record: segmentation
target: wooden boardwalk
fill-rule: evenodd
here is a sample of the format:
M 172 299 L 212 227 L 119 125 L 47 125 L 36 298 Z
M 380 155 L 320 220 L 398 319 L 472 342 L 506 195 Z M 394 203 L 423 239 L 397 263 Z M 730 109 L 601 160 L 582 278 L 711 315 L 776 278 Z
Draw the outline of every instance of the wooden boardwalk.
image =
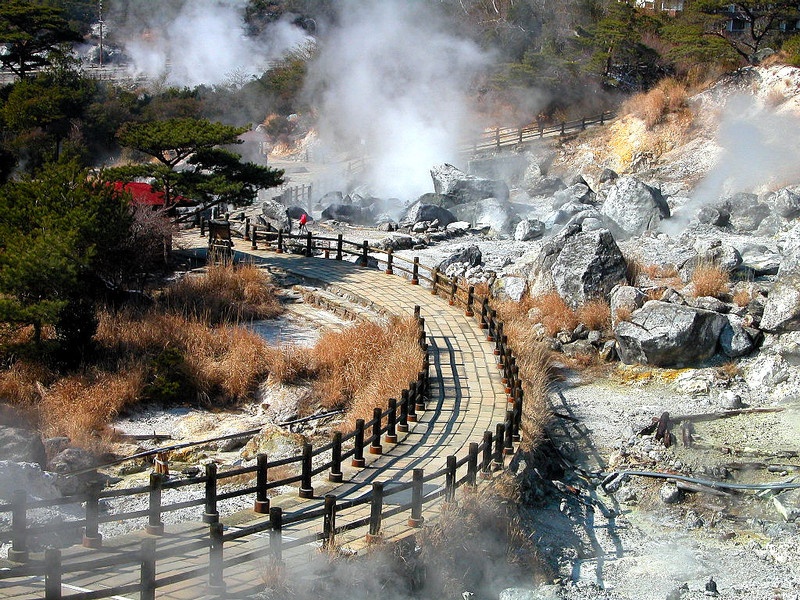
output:
M 284 522 L 291 522 L 293 515 L 322 508 L 325 494 L 334 494 L 339 502 L 358 498 L 370 492 L 373 482 L 383 482 L 387 490 L 397 483 L 411 481 L 412 469 L 423 469 L 427 474 L 444 468 L 448 456 L 466 457 L 470 443 L 481 442 L 484 433 L 505 421 L 508 401 L 491 344 L 474 319 L 465 317 L 463 309 L 452 306 L 423 287 L 376 269 L 359 268 L 348 262 L 278 253 L 267 250 L 248 250 L 246 258 L 262 265 L 279 268 L 322 286 L 330 286 L 392 315 L 409 315 L 418 305 L 425 320 L 431 370 L 431 393 L 426 409 L 395 444 L 383 443 L 383 454 L 367 456 L 367 467 L 362 469 L 345 468 L 341 484 L 319 479 L 313 481 L 314 498 L 303 500 L 296 493 L 270 497 L 271 505 L 283 508 Z M 89 549 L 77 546 L 62 551 L 63 578 L 61 583 L 64 596 L 80 593 L 91 598 L 91 592 L 122 585 L 138 585 L 140 576 L 140 562 L 120 564 L 124 557 L 136 556 L 144 539 L 155 539 L 156 553 L 165 557 L 157 562 L 157 579 L 188 577 L 157 588 L 156 597 L 174 599 L 219 597 L 222 588 L 209 588 L 208 525 L 201 522 L 199 513 L 197 521 L 167 527 L 163 536 L 151 536 L 143 532 L 103 540 L 103 548 Z M 235 598 L 256 591 L 269 577 L 274 566 L 269 555 L 270 531 L 227 542 L 224 547 L 224 592 Z M 284 547 L 282 558 L 288 570 L 303 572 L 311 553 L 319 553 L 320 520 L 284 525 L 282 531 Z M 0 599 L 44 598 L 44 578 L 33 576 L 0 580 Z M 408 512 L 384 518 L 381 529 L 382 539 L 399 539 L 414 531 L 408 527 Z M 226 533 L 269 519 L 265 516 L 247 510 L 222 519 Z M 336 545 L 352 553 L 365 549 L 365 527 L 337 535 Z M 369 517 L 370 505 L 366 503 L 347 512 L 348 521 Z M 410 490 L 385 499 L 389 507 L 407 503 Z M 261 561 L 236 560 L 253 552 L 266 555 Z M 139 598 L 139 591 L 113 597 Z M 425 506 L 425 519 L 433 518 L 429 504 Z M 79 564 L 85 565 L 85 571 L 71 572 Z M 177 547 L 182 549 L 177 556 L 169 557 Z M 196 246 L 204 242 L 194 234 L 185 235 L 197 238 Z

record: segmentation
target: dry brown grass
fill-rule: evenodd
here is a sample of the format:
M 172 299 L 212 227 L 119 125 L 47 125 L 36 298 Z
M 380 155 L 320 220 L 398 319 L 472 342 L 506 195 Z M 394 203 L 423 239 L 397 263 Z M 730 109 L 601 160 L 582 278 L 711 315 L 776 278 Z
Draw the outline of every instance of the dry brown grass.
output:
M 141 367 L 132 366 L 118 373 L 99 372 L 89 375 L 64 377 L 44 391 L 39 408 L 41 430 L 46 437 L 63 436 L 69 437 L 73 444 L 96 449 L 102 448 L 103 443 L 110 438 L 104 427 L 122 410 L 136 401 L 144 385 L 145 373 Z
M 739 288 L 733 295 L 732 299 L 733 303 L 740 307 L 747 306 L 751 302 L 753 298 L 753 294 L 751 289 L 745 288 Z
M 656 87 L 645 93 L 634 95 L 623 104 L 622 113 L 632 114 L 643 121 L 648 131 L 662 122 L 667 114 L 680 112 L 685 107 L 688 94 L 685 85 L 672 78 L 665 78 Z
M 313 386 L 314 396 L 324 408 L 346 407 L 348 412 L 343 426 L 350 427 L 357 418 L 370 419 L 374 406 L 384 407 L 389 397 L 399 398 L 402 391 L 410 382 L 415 381 L 422 366 L 423 354 L 418 344 L 416 321 L 412 318 L 394 318 L 385 326 L 369 322 L 360 323 L 342 332 L 331 332 L 324 334 L 310 354 L 311 367 L 316 376 Z
M 271 318 L 281 313 L 282 308 L 275 294 L 275 289 L 268 274 L 254 265 L 210 265 L 203 275 L 189 275 L 165 289 L 159 301 L 167 310 L 176 312 L 190 318 L 214 324 L 246 321 Z
M 633 311 L 628 308 L 622 307 L 617 309 L 614 316 L 614 324 L 624 321 L 630 321 Z
M 631 257 L 631 258 L 626 257 L 626 280 L 629 285 L 636 286 L 640 277 L 645 271 L 645 266 L 639 259 Z
M 550 292 L 531 300 L 532 307 L 538 321 L 542 324 L 549 335 L 553 336 L 561 331 L 572 331 L 578 325 L 579 321 L 575 311 L 571 309 L 557 292 Z
M 603 299 L 595 299 L 587 302 L 578 308 L 577 313 L 578 320 L 591 330 L 605 331 L 611 327 L 611 311 L 609 303 Z
M 726 296 L 729 292 L 729 286 L 730 282 L 729 273 L 718 265 L 712 262 L 702 262 L 697 265 L 692 274 L 691 281 L 693 285 L 695 297 L 713 296 L 718 298 Z

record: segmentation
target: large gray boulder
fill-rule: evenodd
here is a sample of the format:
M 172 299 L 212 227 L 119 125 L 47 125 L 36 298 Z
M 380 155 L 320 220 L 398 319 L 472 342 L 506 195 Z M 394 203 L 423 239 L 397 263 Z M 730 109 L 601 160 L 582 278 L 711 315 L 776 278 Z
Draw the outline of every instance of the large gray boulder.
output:
M 628 176 L 619 178 L 610 188 L 601 209 L 604 218 L 607 226 L 615 235 L 623 238 L 640 235 L 646 231 L 656 230 L 662 219 L 670 218 L 670 209 L 660 191 L 647 185 L 638 179 Z
M 280 203 L 274 200 L 265 200 L 262 205 L 262 216 L 266 223 L 276 230 L 280 230 L 289 231 L 291 226 L 291 222 L 287 212 L 287 207 Z
M 331 220 L 340 221 L 352 224 L 362 224 L 372 221 L 372 216 L 370 212 L 355 204 L 332 204 L 323 210 L 321 214 L 322 218 L 326 220 Z
M 506 183 L 502 181 L 482 178 L 469 175 L 447 163 L 434 167 L 431 171 L 435 193 L 443 196 L 453 204 L 459 204 L 478 201 L 488 198 L 495 198 L 506 201 L 509 197 L 509 189 Z
M 782 260 L 778 270 L 776 279 L 769 293 L 760 325 L 763 330 L 773 332 L 800 330 L 800 225 L 796 225 L 788 234 L 782 252 Z
M 5 460 L 23 463 L 34 463 L 43 468 L 46 464 L 46 452 L 45 447 L 39 435 L 30 430 L 8 426 L 0 426 L 0 457 Z
M 618 322 L 615 328 L 615 335 L 621 360 L 627 364 L 642 363 L 661 367 L 688 365 L 711 358 L 716 352 L 721 332 L 728 323 L 727 317 L 718 313 L 682 305 L 658 301 L 649 301 L 640 309 L 631 314 L 630 320 Z
M 553 198 L 553 209 L 558 210 L 562 205 L 570 203 L 587 204 L 592 204 L 596 196 L 585 183 L 577 183 L 569 187 L 554 193 Z
M 422 222 L 431 222 L 438 220 L 440 226 L 445 227 L 451 223 L 456 222 L 457 218 L 448 210 L 439 206 L 428 204 L 424 204 L 420 200 L 411 205 L 406 213 L 400 220 L 399 225 L 403 227 L 412 227 L 415 223 Z
M 474 227 L 479 229 L 488 227 L 493 233 L 508 234 L 513 233 L 520 218 L 510 203 L 499 198 L 488 198 L 479 201 L 460 204 L 452 207 L 451 211 L 458 219 L 472 223 Z
M 463 263 L 471 267 L 479 266 L 482 262 L 482 254 L 477 245 L 470 245 L 456 252 L 439 263 L 438 268 L 441 271 L 445 271 L 450 266 L 457 263 Z
M 729 213 L 729 224 L 735 231 L 742 232 L 752 232 L 756 230 L 764 219 L 766 219 L 772 212 L 770 207 L 765 203 L 760 202 L 758 196 L 754 194 L 741 192 L 726 198 L 723 202 Z
M 536 219 L 524 219 L 518 223 L 514 231 L 514 239 L 517 241 L 528 241 L 540 238 L 544 235 L 545 229 L 545 223 Z
M 789 188 L 783 188 L 771 196 L 767 201 L 774 209 L 776 213 L 785 219 L 790 220 L 800 217 L 800 196 L 795 189 Z
M 608 296 L 613 287 L 625 279 L 626 271 L 626 261 L 610 233 L 607 229 L 584 231 L 580 225 L 575 224 L 566 227 L 549 241 L 542 249 L 537 258 L 535 266 L 529 277 L 531 293 L 535 295 L 554 290 L 558 292 L 567 304 L 575 308 L 593 298 Z

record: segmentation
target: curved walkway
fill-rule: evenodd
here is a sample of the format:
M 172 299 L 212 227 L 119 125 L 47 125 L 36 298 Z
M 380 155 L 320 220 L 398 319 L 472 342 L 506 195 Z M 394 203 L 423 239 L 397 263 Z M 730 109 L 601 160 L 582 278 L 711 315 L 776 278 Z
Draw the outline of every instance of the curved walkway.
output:
M 344 469 L 344 482 L 336 484 L 315 479 L 313 500 L 301 500 L 294 494 L 271 498 L 273 506 L 281 506 L 285 515 L 319 509 L 324 495 L 333 494 L 340 500 L 353 499 L 370 492 L 372 482 L 381 481 L 388 487 L 395 482 L 411 480 L 411 469 L 420 468 L 430 473 L 445 467 L 447 456 L 465 457 L 471 442 L 481 442 L 483 434 L 505 420 L 508 404 L 492 348 L 476 321 L 421 286 L 416 286 L 399 276 L 386 275 L 376 269 L 364 269 L 347 262 L 255 250 L 237 256 L 265 266 L 278 268 L 324 287 L 331 286 L 393 315 L 410 315 L 418 305 L 425 320 L 431 370 L 431 394 L 426 409 L 395 444 L 383 444 L 383 454 L 369 456 L 366 469 Z M 234 563 L 224 571 L 227 593 L 238 598 L 264 582 L 251 563 L 235 565 L 236 553 L 247 553 L 269 544 L 269 536 L 265 534 L 241 539 L 225 547 L 225 559 Z M 138 564 L 126 568 L 111 566 L 80 574 L 65 574 L 62 583 L 64 595 L 138 581 Z M 138 549 L 145 534 L 139 533 L 104 541 L 103 547 L 94 551 L 76 546 L 63 551 L 63 563 L 67 572 L 69 562 L 82 562 L 94 556 L 106 559 L 114 553 Z M 158 562 L 158 577 L 207 565 L 209 551 L 204 547 L 183 556 Z M 157 540 L 159 550 L 192 538 L 208 537 L 208 525 L 199 522 L 167 527 L 165 535 Z M 43 598 L 44 582 L 32 577 L 23 582 L 0 581 L 0 598 Z M 202 598 L 206 592 L 207 571 L 201 571 L 196 580 L 158 589 L 158 598 Z M 384 520 L 381 530 L 384 539 L 400 538 L 408 534 L 407 514 Z M 337 536 L 337 546 L 356 552 L 365 544 L 363 529 Z M 227 528 L 241 527 L 268 518 L 249 511 L 221 519 Z M 308 565 L 308 553 L 317 549 L 306 545 L 284 552 L 283 559 L 289 564 Z M 284 539 L 301 538 L 311 532 L 300 524 L 283 527 Z M 206 242 L 192 233 L 185 241 L 198 247 Z M 391 502 L 402 504 L 399 493 Z M 366 505 L 360 509 L 368 516 L 370 507 Z

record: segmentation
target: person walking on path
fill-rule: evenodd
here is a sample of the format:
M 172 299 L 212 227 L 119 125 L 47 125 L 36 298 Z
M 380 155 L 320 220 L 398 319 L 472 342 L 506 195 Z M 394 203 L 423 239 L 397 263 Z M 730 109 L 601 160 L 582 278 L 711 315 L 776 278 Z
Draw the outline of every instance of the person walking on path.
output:
M 303 212 L 299 220 L 299 234 L 307 231 L 307 229 L 306 225 L 308 220 L 308 216 L 307 213 Z

